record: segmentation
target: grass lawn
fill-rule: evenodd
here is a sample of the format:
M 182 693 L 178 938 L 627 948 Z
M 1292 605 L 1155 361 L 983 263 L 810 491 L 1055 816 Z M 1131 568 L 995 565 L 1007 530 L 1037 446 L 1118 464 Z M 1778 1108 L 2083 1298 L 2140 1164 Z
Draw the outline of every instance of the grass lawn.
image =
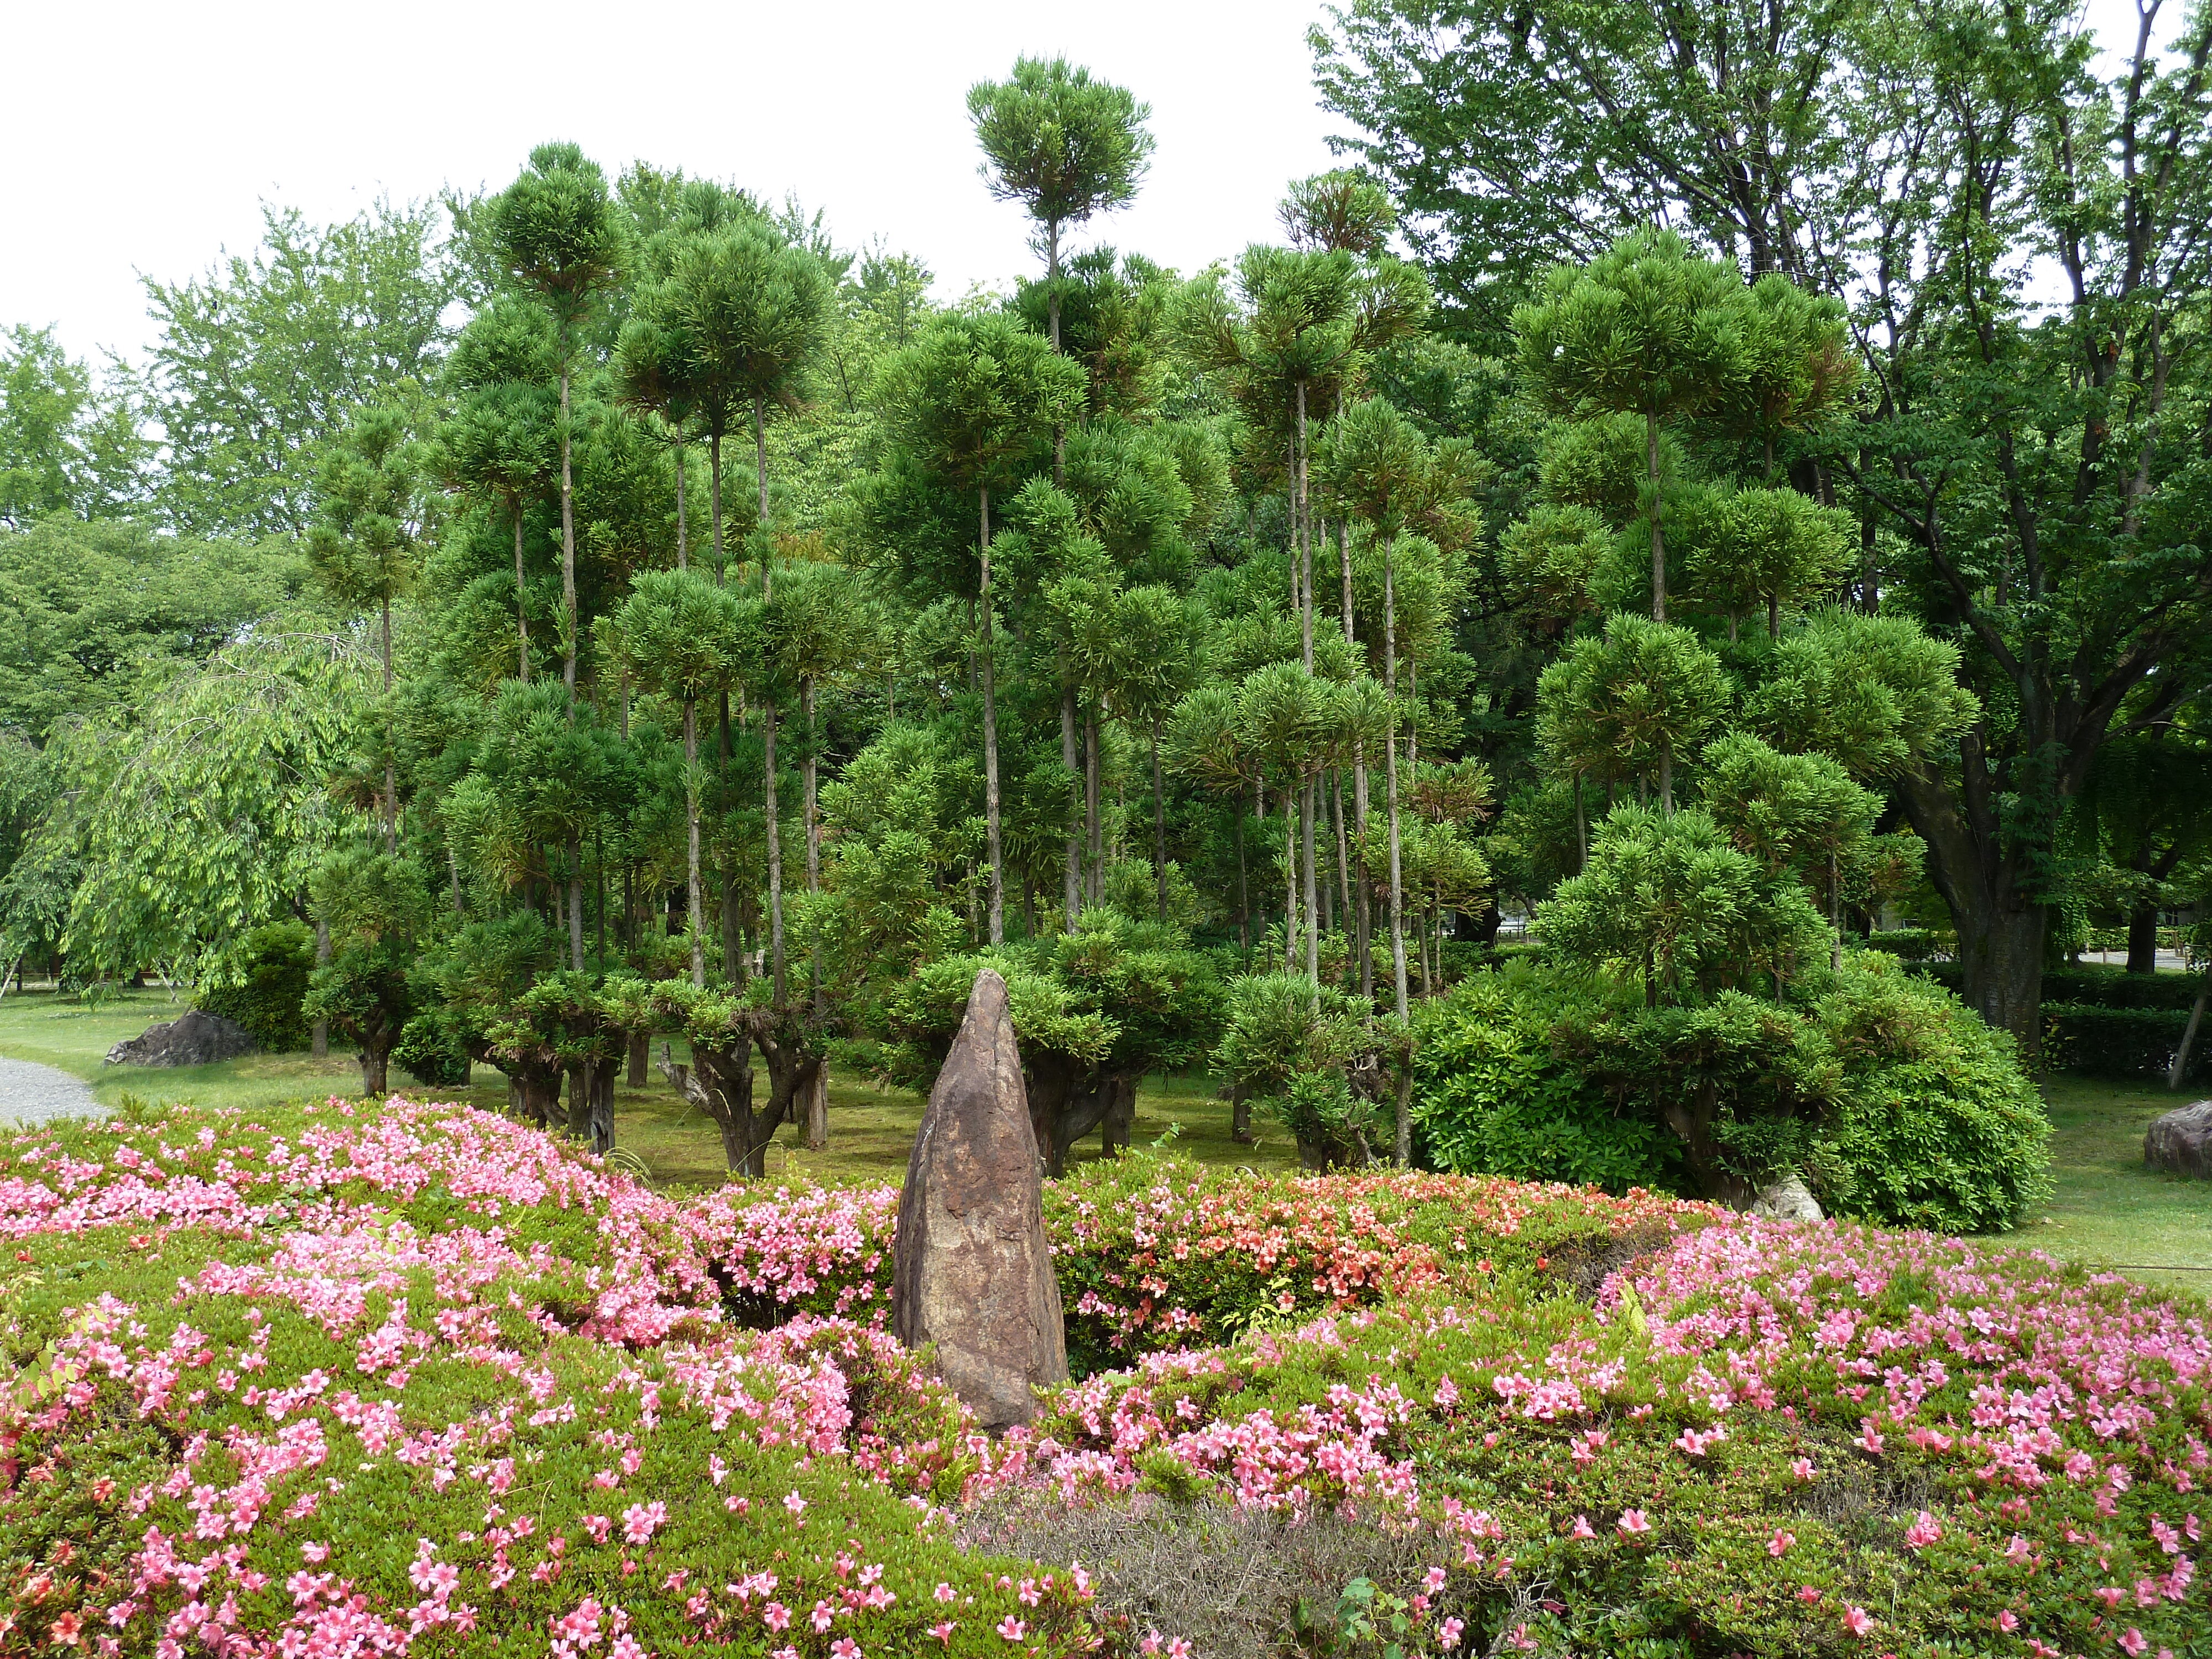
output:
M 2021 1239 L 2065 1258 L 2125 1264 L 2146 1279 L 2212 1290 L 2212 1185 L 2169 1179 L 2143 1168 L 2141 1145 L 2146 1124 L 2178 1101 L 2156 1085 L 2056 1076 L 2045 1084 L 2053 1123 L 2054 1198 L 2022 1226 Z M 251 1105 L 319 1093 L 357 1091 L 360 1071 L 349 1056 L 262 1055 L 210 1066 L 161 1070 L 103 1066 L 108 1047 L 183 1009 L 154 990 L 133 994 L 95 1011 L 49 993 L 15 994 L 0 1000 L 0 1054 L 52 1066 L 88 1079 L 97 1099 L 113 1106 L 124 1094 Z M 832 1074 L 830 1146 L 810 1155 L 795 1125 L 781 1129 L 769 1158 L 769 1178 L 804 1175 L 824 1181 L 896 1182 L 902 1177 L 924 1102 L 913 1091 L 879 1089 L 852 1075 Z M 1205 1076 L 1149 1077 L 1139 1090 L 1134 1138 L 1140 1145 L 1174 1133 L 1176 1149 L 1203 1162 L 1273 1169 L 1294 1164 L 1295 1149 L 1281 1129 L 1261 1121 L 1260 1146 L 1237 1146 L 1231 1138 L 1229 1109 Z M 648 1087 L 617 1090 L 617 1147 L 641 1159 L 655 1184 L 680 1190 L 718 1184 L 725 1176 L 719 1134 L 662 1080 L 656 1069 Z M 468 1090 L 450 1092 L 493 1110 L 506 1103 L 505 1079 L 481 1066 Z M 1072 1154 L 1076 1162 L 1100 1155 L 1095 1136 Z M 395 1069 L 395 1085 L 411 1086 Z
M 2062 1257 L 2126 1264 L 2131 1267 L 2212 1268 L 2212 1183 L 2172 1178 L 2145 1169 L 2142 1156 L 2143 1133 L 2150 1120 L 2192 1097 L 2171 1094 L 2157 1085 L 2055 1075 L 2046 1079 L 2045 1091 L 2055 1130 L 2052 1148 L 2056 1193 L 2039 1216 L 2030 1218 L 2022 1237 Z M 2154 1273 L 2137 1271 L 2135 1277 L 2212 1291 L 2212 1270 Z
M 100 1102 L 113 1107 L 125 1096 L 255 1106 L 315 1094 L 355 1094 L 361 1088 L 359 1066 L 348 1053 L 318 1060 L 306 1054 L 259 1055 L 206 1066 L 167 1069 L 105 1066 L 104 1056 L 112 1045 L 185 1010 L 163 992 L 133 992 L 95 1011 L 51 993 L 12 994 L 0 1001 L 0 1055 L 49 1065 L 87 1079 Z M 830 1146 L 810 1155 L 795 1125 L 781 1129 L 769 1155 L 769 1176 L 805 1175 L 826 1182 L 897 1182 L 902 1177 L 924 1103 L 920 1094 L 878 1088 L 853 1075 L 832 1073 Z M 720 1184 L 726 1176 L 719 1133 L 659 1076 L 656 1066 L 646 1088 L 617 1087 L 615 1145 L 642 1160 L 654 1183 L 679 1190 Z M 1258 1147 L 1237 1146 L 1231 1138 L 1230 1109 L 1205 1077 L 1152 1077 L 1139 1088 L 1133 1139 L 1140 1145 L 1174 1133 L 1176 1149 L 1206 1162 L 1277 1169 L 1295 1164 L 1295 1148 L 1285 1132 L 1263 1122 Z M 505 1079 L 488 1067 L 477 1067 L 468 1089 L 436 1092 L 495 1110 L 507 1103 Z M 1070 1154 L 1073 1163 L 1101 1155 L 1095 1135 Z M 416 1085 L 394 1066 L 392 1085 L 412 1093 Z

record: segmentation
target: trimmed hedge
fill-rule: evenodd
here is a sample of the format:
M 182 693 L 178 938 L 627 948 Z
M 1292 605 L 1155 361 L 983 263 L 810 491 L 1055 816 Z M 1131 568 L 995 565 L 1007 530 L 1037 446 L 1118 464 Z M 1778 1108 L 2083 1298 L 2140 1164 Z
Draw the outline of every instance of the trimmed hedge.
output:
M 2055 1005 L 2106 1009 L 2178 1010 L 2185 1014 L 2193 1004 L 2200 983 L 2197 975 L 2169 972 L 2144 975 L 2130 974 L 2117 965 L 2084 965 L 2045 969 L 2042 980 L 2042 998 L 2046 1012 Z M 1961 993 L 1963 975 L 1957 962 L 1914 963 L 1912 971 L 1934 980 L 1957 995 Z
M 2088 1076 L 2119 1078 L 2166 1076 L 2179 1049 L 2190 1018 L 2186 1010 L 2165 1008 L 2118 1008 L 2045 1000 L 2042 1007 L 2046 1057 L 2059 1068 Z M 2212 1079 L 2212 1046 L 2201 1030 L 2185 1081 Z

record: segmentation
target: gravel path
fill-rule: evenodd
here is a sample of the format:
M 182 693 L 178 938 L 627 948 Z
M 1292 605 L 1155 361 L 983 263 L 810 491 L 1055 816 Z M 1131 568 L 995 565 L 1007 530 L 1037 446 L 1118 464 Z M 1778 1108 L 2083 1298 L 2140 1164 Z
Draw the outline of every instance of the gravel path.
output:
M 25 1127 L 62 1117 L 106 1115 L 106 1109 L 97 1103 L 86 1083 L 70 1074 L 43 1065 L 0 1057 L 0 1122 L 12 1121 Z

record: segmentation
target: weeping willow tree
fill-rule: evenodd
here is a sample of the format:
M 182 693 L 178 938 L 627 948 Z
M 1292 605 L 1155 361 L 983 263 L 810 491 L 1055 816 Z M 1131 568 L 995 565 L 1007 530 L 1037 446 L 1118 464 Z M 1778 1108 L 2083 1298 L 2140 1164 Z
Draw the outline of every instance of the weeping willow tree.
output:
M 353 635 L 272 631 L 253 634 L 151 690 L 135 707 L 76 725 L 53 744 L 61 791 L 26 843 L 27 863 L 74 866 L 75 880 L 64 917 L 62 947 L 80 975 L 112 978 L 158 963 L 174 979 L 222 979 L 245 933 L 276 915 L 307 915 L 309 875 L 325 854 L 369 828 L 374 786 L 331 787 L 365 769 L 380 669 L 374 647 Z

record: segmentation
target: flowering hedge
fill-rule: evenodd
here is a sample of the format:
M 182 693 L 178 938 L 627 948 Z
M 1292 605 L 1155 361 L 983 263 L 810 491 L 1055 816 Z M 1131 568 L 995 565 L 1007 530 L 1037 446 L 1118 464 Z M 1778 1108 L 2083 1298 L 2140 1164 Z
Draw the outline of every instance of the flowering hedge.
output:
M 243 1115 L 189 1111 L 18 1137 L 0 1176 L 0 1652 L 287 1655 L 519 1653 L 626 1659 L 696 1645 L 793 1659 L 946 1651 L 1008 1656 L 1178 1649 L 1180 1639 L 1110 1612 L 1075 1561 L 999 1559 L 960 1547 L 961 1514 L 1034 1492 L 1064 1512 L 1147 1492 L 1299 1518 L 1330 1510 L 1423 1541 L 1424 1571 L 1400 1584 L 1345 1586 L 1348 1652 L 1385 1627 L 1408 1650 L 1836 1655 L 2205 1653 L 2212 1621 L 2195 1565 L 2205 1523 L 2212 1341 L 2198 1307 L 2037 1255 L 1916 1235 L 1729 1219 L 1669 1200 L 1432 1176 L 1255 1177 L 1138 1157 L 1054 1188 L 1048 1206 L 1073 1339 L 1099 1369 L 1056 1395 L 1035 1426 L 994 1443 L 884 1329 L 894 1207 L 890 1191 L 734 1188 L 679 1202 L 496 1116 L 400 1102 Z

